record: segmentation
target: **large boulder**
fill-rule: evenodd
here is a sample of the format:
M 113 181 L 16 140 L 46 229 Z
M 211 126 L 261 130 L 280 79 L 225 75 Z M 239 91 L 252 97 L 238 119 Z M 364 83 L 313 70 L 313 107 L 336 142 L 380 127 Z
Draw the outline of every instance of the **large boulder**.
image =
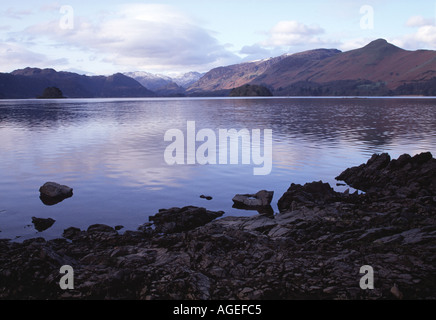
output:
M 40 198 L 43 203 L 47 205 L 53 205 L 59 203 L 65 199 L 73 196 L 73 189 L 67 186 L 63 185 L 53 182 L 47 182 L 42 186 L 41 186 L 39 190 L 40 194 Z
M 254 194 L 238 194 L 233 197 L 233 201 L 235 205 L 236 206 L 253 208 L 264 207 L 270 206 L 274 193 L 274 191 L 270 191 L 262 190 Z

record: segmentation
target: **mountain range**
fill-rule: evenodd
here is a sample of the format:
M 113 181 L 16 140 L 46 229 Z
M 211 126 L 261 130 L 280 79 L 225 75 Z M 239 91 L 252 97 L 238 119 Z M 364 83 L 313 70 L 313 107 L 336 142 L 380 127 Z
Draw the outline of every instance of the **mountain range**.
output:
M 142 72 L 119 73 L 109 76 L 88 76 L 70 72 L 59 72 L 51 69 L 26 68 L 7 73 L 0 73 L 0 98 L 18 99 L 23 98 L 34 98 L 41 95 L 46 87 L 58 87 L 67 98 L 135 97 L 174 96 L 226 96 L 237 93 L 243 95 L 258 92 L 269 92 L 276 96 L 328 96 L 415 95 L 436 96 L 436 51 L 428 50 L 411 51 L 402 49 L 382 39 L 378 39 L 361 48 L 345 52 L 335 49 L 318 49 L 261 60 L 215 68 L 204 74 L 192 72 L 173 77 Z M 242 87 L 246 89 L 248 85 L 262 87 L 268 90 L 231 90 Z
M 208 72 L 198 81 L 187 90 L 191 94 L 209 92 L 225 92 L 233 88 L 248 84 L 265 85 L 275 96 L 321 95 L 436 95 L 436 51 L 426 50 L 408 51 L 395 46 L 382 39 L 378 39 L 359 49 L 344 52 L 334 49 L 319 49 L 258 61 L 216 68 Z
M 60 89 L 65 97 L 72 98 L 98 98 L 121 97 L 146 97 L 155 96 L 155 93 L 144 87 L 135 80 L 120 73 L 109 76 L 89 76 L 68 72 L 58 72 L 53 69 L 26 68 L 7 73 L 0 73 L 0 98 L 13 99 L 22 99 L 35 98 L 41 95 L 47 87 L 56 87 Z
M 142 85 L 147 88 L 153 91 L 159 96 L 167 96 L 182 95 L 185 93 L 186 89 L 199 80 L 204 74 L 197 72 L 190 72 L 171 77 L 165 75 L 148 73 L 149 72 L 133 72 L 125 73 L 123 74 L 134 79 Z

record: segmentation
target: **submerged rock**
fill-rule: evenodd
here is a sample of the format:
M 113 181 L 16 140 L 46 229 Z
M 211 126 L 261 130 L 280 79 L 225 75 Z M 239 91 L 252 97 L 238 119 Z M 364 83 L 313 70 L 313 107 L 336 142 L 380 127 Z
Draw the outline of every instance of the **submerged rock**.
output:
M 51 218 L 46 218 L 48 219 L 42 218 L 40 218 L 32 217 L 32 223 L 33 223 L 36 230 L 40 232 L 41 232 L 50 228 L 55 222 L 55 220 Z
M 40 198 L 43 203 L 47 205 L 53 205 L 73 196 L 73 189 L 67 186 L 63 185 L 53 182 L 47 182 L 42 186 L 41 186 L 39 190 L 40 194 Z
M 213 199 L 212 196 L 210 196 L 200 195 L 200 198 L 205 199 L 209 201 Z

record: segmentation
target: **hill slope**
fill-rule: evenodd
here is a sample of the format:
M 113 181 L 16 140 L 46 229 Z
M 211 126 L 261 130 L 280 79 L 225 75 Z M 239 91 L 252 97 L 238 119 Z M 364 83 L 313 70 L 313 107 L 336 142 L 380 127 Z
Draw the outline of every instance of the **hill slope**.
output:
M 208 72 L 197 82 L 189 88 L 188 92 L 194 95 L 202 92 L 224 90 L 242 86 L 246 84 L 255 84 L 267 87 L 276 95 L 378 95 L 401 94 L 436 94 L 436 90 L 431 89 L 436 80 L 436 51 L 424 50 L 410 51 L 399 48 L 382 39 L 378 39 L 359 49 L 343 52 L 333 49 L 320 49 L 282 56 L 264 61 L 247 63 L 217 68 Z
M 74 98 L 93 98 L 116 97 L 147 97 L 156 95 L 152 91 L 148 90 L 135 80 L 119 73 L 113 75 L 108 77 L 104 76 L 87 76 L 69 72 L 58 72 L 52 69 L 27 68 L 16 70 L 11 73 L 0 73 L 0 98 L 18 99 L 27 98 L 34 98 L 42 94 L 45 88 L 50 87 L 57 87 L 62 91 L 65 97 Z

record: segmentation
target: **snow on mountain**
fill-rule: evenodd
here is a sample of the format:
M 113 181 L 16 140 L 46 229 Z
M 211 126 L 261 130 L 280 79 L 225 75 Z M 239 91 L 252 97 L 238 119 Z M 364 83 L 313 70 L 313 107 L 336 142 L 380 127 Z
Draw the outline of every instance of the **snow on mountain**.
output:
M 147 72 L 141 71 L 137 71 L 135 72 L 130 72 L 123 74 L 134 79 L 141 83 L 142 85 L 151 90 L 155 91 L 159 91 L 166 88 L 178 86 L 184 89 L 188 88 L 192 84 L 199 80 L 204 74 L 197 72 L 192 72 L 177 74 L 170 76 L 159 74 L 155 74 Z
M 188 88 L 191 85 L 199 80 L 204 74 L 205 73 L 193 72 L 189 72 L 187 73 L 182 74 L 175 76 L 173 76 L 172 79 L 175 83 L 184 88 Z

